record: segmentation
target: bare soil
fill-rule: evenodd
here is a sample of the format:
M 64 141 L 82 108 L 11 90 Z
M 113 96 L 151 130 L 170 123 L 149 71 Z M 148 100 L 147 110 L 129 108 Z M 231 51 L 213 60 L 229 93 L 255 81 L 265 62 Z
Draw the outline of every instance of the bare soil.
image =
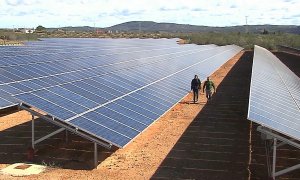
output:
M 181 39 L 176 42 L 179 44 L 187 44 L 187 41 L 183 39 Z

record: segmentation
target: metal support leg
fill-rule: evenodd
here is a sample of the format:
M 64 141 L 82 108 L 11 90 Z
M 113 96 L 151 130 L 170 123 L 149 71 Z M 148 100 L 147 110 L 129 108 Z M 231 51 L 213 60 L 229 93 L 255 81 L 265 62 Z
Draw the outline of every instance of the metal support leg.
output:
M 34 115 L 32 115 L 32 149 L 36 148 L 33 146 L 35 146 L 35 142 L 34 138 L 35 140 L 34 133 Z
M 296 165 L 295 165 L 291 167 L 285 169 L 277 172 L 276 171 L 275 176 L 279 176 L 286 173 L 293 171 L 297 169 L 300 169 L 300 164 Z
M 36 116 L 40 117 L 42 119 L 46 120 L 46 121 L 58 126 L 66 129 L 70 132 L 78 135 L 82 137 L 91 141 L 91 142 L 95 142 L 100 145 L 108 149 L 111 149 L 112 145 L 113 144 L 110 144 L 98 139 L 99 138 L 95 138 L 83 132 L 79 131 L 74 127 L 69 126 L 65 124 L 55 120 L 55 118 L 51 118 L 47 116 L 33 110 L 29 108 L 24 106 L 20 106 L 20 108 L 25 110 Z
M 273 159 L 272 174 L 272 178 L 275 180 L 276 165 L 276 152 L 277 144 L 277 140 L 278 139 L 274 138 L 273 147 Z
M 65 130 L 65 142 L 68 143 L 68 132 L 69 131 Z
M 97 168 L 98 163 L 97 150 L 97 143 L 94 143 L 94 167 Z
M 264 134 L 265 139 L 269 140 L 273 139 L 273 146 L 270 148 L 273 149 L 273 163 L 271 168 L 269 169 L 268 167 L 268 175 L 275 179 L 275 177 L 282 175 L 300 168 L 300 164 L 295 165 L 276 172 L 276 158 L 277 148 L 286 144 L 290 145 L 298 149 L 300 149 L 300 143 L 296 142 L 298 141 L 294 139 L 288 139 L 273 131 L 265 127 L 259 126 L 258 126 L 257 130 L 263 134 Z M 269 162 L 269 154 L 268 150 L 266 151 L 267 155 L 267 164 L 271 164 Z
M 61 128 L 45 136 L 40 138 L 40 139 L 35 140 L 34 143 L 35 144 L 39 143 L 55 135 L 65 130 L 64 128 Z

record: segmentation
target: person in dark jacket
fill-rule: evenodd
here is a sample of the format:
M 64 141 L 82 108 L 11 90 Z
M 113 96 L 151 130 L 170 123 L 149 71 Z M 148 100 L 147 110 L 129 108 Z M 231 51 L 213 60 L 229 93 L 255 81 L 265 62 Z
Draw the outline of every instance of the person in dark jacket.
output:
M 195 75 L 193 80 L 191 82 L 191 89 L 193 92 L 193 100 L 195 104 L 198 100 L 199 92 L 199 91 L 201 88 L 201 82 L 197 75 Z
M 207 100 L 211 100 L 212 94 L 212 88 L 214 91 L 214 93 L 216 93 L 216 89 L 214 83 L 209 79 L 211 78 L 207 77 L 207 81 L 204 82 L 203 89 L 203 94 L 204 92 L 204 88 L 206 92 L 206 96 Z

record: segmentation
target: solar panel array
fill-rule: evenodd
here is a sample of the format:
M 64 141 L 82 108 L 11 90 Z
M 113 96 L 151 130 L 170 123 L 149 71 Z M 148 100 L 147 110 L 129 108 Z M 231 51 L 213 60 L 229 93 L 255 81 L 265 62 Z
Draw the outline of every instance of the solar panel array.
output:
M 163 51 L 169 52 L 170 54 L 179 50 L 178 47 L 168 48 L 169 43 L 174 45 L 174 40 L 164 40 L 158 45 L 154 43 L 158 42 L 154 40 L 142 41 L 144 40 L 134 39 L 129 40 L 121 39 L 117 40 L 105 39 L 100 40 L 94 39 L 82 39 L 78 40 L 74 39 L 45 39 L 44 41 L 34 42 L 30 42 L 25 46 L 20 46 L 16 47 L 12 46 L 6 47 L 0 47 L 0 109 L 15 105 L 17 104 L 17 101 L 9 96 L 9 94 L 14 94 L 26 91 L 22 84 L 17 86 L 17 83 L 24 82 L 30 80 L 35 80 L 33 85 L 37 84 L 43 87 L 57 82 L 61 82 L 67 74 L 73 74 L 80 73 L 85 77 L 88 70 L 93 71 L 100 66 L 118 66 L 114 64 L 123 63 L 124 67 L 128 61 L 134 62 L 135 57 L 137 62 L 139 57 L 146 57 L 148 54 L 151 58 L 150 52 L 153 51 L 153 59 L 157 55 L 161 55 Z M 54 76 L 59 76 L 52 81 L 48 79 Z M 173 55 L 181 53 L 179 51 Z M 5 86 L 9 84 L 12 86 Z M 93 66 L 97 63 L 97 66 Z
M 252 74 L 248 115 L 248 119 L 289 136 L 298 140 L 300 140 L 300 90 L 300 78 L 287 67 L 275 56 L 267 50 L 259 46 L 255 46 Z
M 21 48 L 21 52 L 16 46 L 5 53 L 5 60 L 1 60 L 1 75 L 9 79 L 2 81 L 2 89 L 7 93 L 15 98 L 19 101 L 43 111 L 59 120 L 116 146 L 123 147 L 127 144 L 187 94 L 190 87 L 190 81 L 196 73 L 202 79 L 206 78 L 228 60 L 243 48 L 233 45 L 218 47 L 214 45 L 199 46 L 195 45 L 176 45 L 176 39 L 167 40 L 115 39 L 48 39 L 41 42 L 34 42 Z

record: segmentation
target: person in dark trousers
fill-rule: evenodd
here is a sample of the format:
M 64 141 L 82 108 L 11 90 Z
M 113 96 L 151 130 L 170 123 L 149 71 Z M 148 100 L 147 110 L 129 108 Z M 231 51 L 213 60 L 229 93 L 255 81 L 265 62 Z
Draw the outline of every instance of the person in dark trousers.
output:
M 204 88 L 206 92 L 206 96 L 207 100 L 211 100 L 212 94 L 212 90 L 213 88 L 215 94 L 216 92 L 215 86 L 214 84 L 210 79 L 208 76 L 207 79 L 204 83 L 203 88 L 203 94 L 204 92 Z
M 201 82 L 197 75 L 195 75 L 193 80 L 191 82 L 191 89 L 193 92 L 193 100 L 195 104 L 198 100 L 199 89 L 200 91 L 201 89 Z

